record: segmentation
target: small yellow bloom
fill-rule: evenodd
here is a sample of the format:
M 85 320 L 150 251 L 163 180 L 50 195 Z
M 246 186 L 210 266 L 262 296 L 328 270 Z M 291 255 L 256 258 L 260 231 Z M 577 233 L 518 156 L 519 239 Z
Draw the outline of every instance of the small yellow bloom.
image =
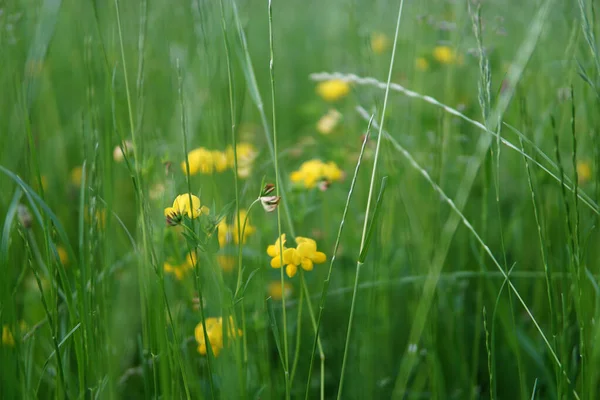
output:
M 195 253 L 193 252 L 187 254 L 186 259 L 183 263 L 179 264 L 175 264 L 170 262 L 165 261 L 163 266 L 165 273 L 171 274 L 175 275 L 176 279 L 181 281 L 189 270 L 193 269 L 197 262 Z
M 385 34 L 378 32 L 376 32 L 371 35 L 371 48 L 374 53 L 379 55 L 383 53 L 388 49 L 389 45 L 389 40 Z
M 236 258 L 235 256 L 227 255 L 216 255 L 217 261 L 224 272 L 231 272 L 234 268 L 236 264 Z
M 200 200 L 197 196 L 189 194 L 184 194 L 177 196 L 173 203 L 173 207 L 168 207 L 164 209 L 164 214 L 167 219 L 167 223 L 170 225 L 176 225 L 181 222 L 184 215 L 186 215 L 190 218 L 196 218 L 203 214 L 207 214 L 210 210 L 205 206 L 201 206 Z M 190 202 L 190 196 L 191 198 L 191 205 Z
M 2 332 L 2 344 L 8 346 L 14 346 L 15 344 L 14 338 L 7 325 L 3 325 Z
M 427 71 L 429 68 L 429 63 L 426 58 L 422 57 L 418 57 L 415 61 L 415 67 L 420 71 Z
M 334 109 L 330 109 L 326 114 L 321 117 L 317 123 L 317 131 L 322 134 L 327 135 L 333 132 L 333 131 L 338 125 L 342 118 L 342 114 Z
M 324 253 L 317 251 L 317 246 L 315 241 L 309 238 L 301 237 L 296 238 L 297 248 L 289 248 L 283 247 L 283 254 L 281 254 L 281 248 L 285 243 L 285 235 L 284 234 L 272 245 L 268 246 L 267 250 L 267 254 L 272 257 L 271 264 L 271 268 L 280 268 L 286 264 L 286 273 L 291 279 L 297 272 L 297 267 L 300 266 L 306 271 L 312 270 L 315 263 L 319 264 L 326 261 L 326 256 Z
M 592 176 L 592 168 L 590 162 L 586 161 L 578 161 L 577 164 L 577 169 L 578 181 L 579 185 L 587 183 L 591 178 Z
M 81 185 L 82 175 L 82 167 L 80 166 L 76 166 L 78 167 L 73 168 L 70 173 L 70 182 L 75 186 L 79 186 Z
M 60 261 L 63 266 L 67 266 L 69 261 L 68 256 L 68 254 L 66 250 L 63 246 L 57 246 L 57 251 L 59 258 Z
M 317 87 L 317 92 L 325 101 L 332 102 L 336 101 L 346 96 L 350 91 L 350 87 L 349 83 L 340 79 L 336 79 L 334 80 L 324 81 L 319 83 Z
M 433 56 L 435 60 L 442 64 L 453 64 L 457 62 L 458 58 L 456 52 L 448 46 L 436 46 L 433 51 Z
M 212 153 L 212 157 L 214 164 L 214 165 L 216 172 L 221 172 L 225 171 L 228 167 L 228 159 L 226 153 L 221 151 L 214 150 L 210 153 Z
M 233 225 L 228 225 L 225 219 L 221 220 L 218 226 L 218 240 L 221 248 L 232 242 L 239 245 L 240 229 L 238 225 L 238 220 L 237 216 L 234 216 Z M 256 227 L 251 225 L 249 219 L 248 219 L 243 233 L 242 244 L 246 242 L 247 238 L 256 231 Z M 247 212 L 244 208 L 239 211 L 239 221 L 242 227 L 247 216 Z
M 292 294 L 293 288 L 289 282 L 285 282 L 283 292 L 282 290 L 281 281 L 273 281 L 269 283 L 267 290 L 269 295 L 273 300 L 277 301 L 282 299 L 283 297 L 288 298 Z
M 314 188 L 319 183 L 324 180 L 331 182 L 342 180 L 344 176 L 343 171 L 333 162 L 324 163 L 320 160 L 314 159 L 303 163 L 298 170 L 291 173 L 290 178 L 293 183 L 301 183 L 308 189 Z
M 113 158 L 115 162 L 119 163 L 123 161 L 126 153 L 130 158 L 133 152 L 133 144 L 130 140 L 126 140 L 122 142 L 122 146 L 117 145 L 114 149 L 113 152 Z M 125 150 L 125 154 L 123 153 L 123 149 Z
M 224 343 L 223 340 L 223 330 L 224 330 L 222 317 L 214 318 L 216 317 L 210 317 L 205 319 L 205 324 L 199 323 L 195 329 L 195 338 L 198 345 L 197 351 L 202 355 L 207 355 L 207 344 L 205 338 L 205 331 L 213 353 L 216 358 L 223 348 Z M 236 336 L 242 336 L 243 332 L 239 329 L 236 329 L 233 322 L 233 319 L 230 315 L 229 322 L 229 337 L 232 338 Z
M 236 144 L 237 166 L 237 176 L 244 179 L 250 176 L 254 162 L 258 154 L 258 152 L 252 144 L 245 142 L 241 142 Z M 234 167 L 234 152 L 232 146 L 228 146 L 226 150 L 226 155 L 228 166 L 233 169 Z
M 211 174 L 215 168 L 215 164 L 213 154 L 214 153 L 210 151 L 203 147 L 199 147 L 189 152 L 187 157 L 189 165 L 190 171 L 190 175 L 195 175 L 199 173 L 207 174 Z M 187 168 L 186 163 L 184 160 L 181 164 L 181 167 L 184 174 L 187 173 Z

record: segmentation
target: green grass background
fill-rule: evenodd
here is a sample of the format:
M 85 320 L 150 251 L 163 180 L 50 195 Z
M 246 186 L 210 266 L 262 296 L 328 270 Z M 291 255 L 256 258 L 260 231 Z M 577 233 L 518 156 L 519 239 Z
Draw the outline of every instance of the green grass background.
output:
M 221 272 L 211 256 L 201 256 L 199 274 L 207 317 L 234 314 L 245 322 L 248 359 L 240 358 L 239 340 L 210 361 L 197 353 L 193 329 L 202 319 L 192 302 L 197 290 L 193 273 L 181 282 L 160 273 L 164 259 L 180 250 L 164 222 L 163 209 L 189 187 L 179 165 L 184 158 L 181 112 L 186 117 L 187 149 L 203 146 L 221 150 L 232 144 L 227 60 L 219 1 L 20 1 L 0 3 L 0 217 L 0 322 L 13 332 L 16 344 L 0 346 L 0 398 L 326 398 L 337 396 L 351 301 L 378 130 L 373 128 L 349 207 L 319 331 L 325 358 L 323 371 L 317 354 L 310 379 L 308 373 L 315 333 L 300 282 L 304 278 L 316 314 L 329 263 L 292 279 L 293 293 L 286 301 L 289 355 L 299 354 L 296 375 L 287 388 L 275 338 L 283 345 L 282 302 L 267 299 L 266 284 L 280 279 L 264 250 L 278 237 L 277 216 L 255 208 L 249 219 L 258 230 L 244 246 L 244 306 L 229 304 L 237 274 Z M 497 131 L 514 149 L 492 142 L 480 152 L 477 142 L 490 134 L 430 103 L 391 90 L 383 128 L 422 166 L 417 170 L 388 139 L 382 138 L 376 180 L 389 179 L 367 258 L 361 270 L 342 398 L 470 399 L 507 398 L 596 398 L 600 390 L 597 318 L 600 311 L 598 277 L 598 135 L 600 127 L 600 64 L 596 49 L 598 26 L 593 1 L 487 1 L 482 3 L 483 43 L 491 68 L 489 112 L 506 99 L 509 105 L 483 122 L 477 87 L 483 76 L 466 1 L 406 1 L 400 24 L 392 81 L 418 93 L 430 96 Z M 279 169 L 296 235 L 316 237 L 320 250 L 331 256 L 367 122 L 354 109 L 360 105 L 380 119 L 385 90 L 353 83 L 351 94 L 332 105 L 319 98 L 309 74 L 320 71 L 351 73 L 386 83 L 392 49 L 376 55 L 370 47 L 371 34 L 381 32 L 393 42 L 398 2 L 345 0 L 273 1 L 274 67 Z M 266 1 L 235 1 L 241 23 L 237 25 L 231 1 L 223 0 L 224 20 L 230 53 L 237 141 L 249 141 L 260 151 L 250 179 L 240 180 L 240 207 L 248 208 L 263 181 L 276 181 L 267 136 L 272 135 L 271 116 L 269 25 Z M 324 192 L 290 188 L 289 173 L 310 158 L 336 161 L 347 177 Z M 232 170 L 191 177 L 191 189 L 216 212 L 236 198 Z M 470 225 L 444 230 L 457 214 L 423 176 L 425 170 L 449 200 L 467 195 L 462 213 Z M 330 136 L 319 135 L 314 124 L 332 106 L 344 114 L 340 128 Z M 132 129 L 138 143 L 132 167 L 112 161 L 113 149 L 124 139 L 131 139 Z M 462 65 L 436 63 L 431 50 L 443 43 L 465 57 Z M 574 165 L 587 161 L 593 170 L 591 179 L 561 190 L 561 183 L 577 182 Z M 252 88 L 248 51 L 267 120 L 266 132 Z M 81 186 L 71 184 L 70 171 L 84 164 L 88 176 Z M 68 268 L 56 263 L 55 245 L 70 249 Z M 18 203 L 26 206 L 33 219 L 29 228 L 18 222 Z M 514 291 L 487 253 L 486 247 L 510 276 Z M 532 33 L 538 14 L 545 6 L 539 39 Z M 163 197 L 151 198 L 149 192 L 157 183 L 166 187 Z M 415 68 L 416 57 L 425 57 L 431 66 L 425 72 Z M 106 224 L 90 216 L 98 208 L 106 210 Z M 530 59 L 519 59 L 527 42 L 533 46 Z M 181 69 L 183 109 L 178 90 L 178 62 Z M 282 231 L 291 235 L 290 223 L 282 216 Z M 511 66 L 523 67 L 523 73 L 510 78 Z M 476 173 L 472 185 L 464 184 L 471 170 Z M 523 153 L 529 157 L 529 176 Z M 519 135 L 527 140 L 522 151 Z

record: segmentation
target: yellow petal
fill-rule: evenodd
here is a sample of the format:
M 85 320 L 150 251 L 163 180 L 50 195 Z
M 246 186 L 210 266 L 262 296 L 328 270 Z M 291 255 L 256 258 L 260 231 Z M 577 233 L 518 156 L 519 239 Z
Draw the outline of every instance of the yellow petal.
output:
M 286 274 L 289 276 L 287 277 L 293 278 L 297 272 L 297 266 L 293 264 L 290 264 L 286 266 Z
M 267 254 L 271 257 L 275 257 L 277 256 L 279 252 L 279 248 L 274 245 L 269 245 L 267 248 Z
M 316 243 L 312 240 L 308 240 L 306 241 L 302 241 L 297 247 L 297 251 L 299 256 L 305 258 L 312 258 L 316 251 L 317 247 L 316 248 Z
M 164 216 L 167 217 L 174 214 L 177 214 L 176 209 L 172 207 L 168 207 L 164 209 Z
M 303 269 L 307 271 L 311 271 L 313 268 L 313 262 L 308 258 L 303 258 L 301 261 L 301 265 Z
M 312 258 L 311 258 L 313 262 L 318 264 L 322 263 L 326 261 L 326 255 L 322 252 L 318 252 L 317 250 L 313 256 Z
M 282 264 L 281 263 L 281 259 L 278 255 L 277 257 L 272 258 L 270 264 L 272 268 L 280 268 Z

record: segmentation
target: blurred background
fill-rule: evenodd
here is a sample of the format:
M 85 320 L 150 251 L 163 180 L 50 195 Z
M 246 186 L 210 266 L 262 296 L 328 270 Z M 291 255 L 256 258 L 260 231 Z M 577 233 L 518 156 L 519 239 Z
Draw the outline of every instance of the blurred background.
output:
M 273 1 L 271 26 L 268 1 L 100 1 L 20 0 L 0 3 L 0 252 L 1 398 L 395 398 L 410 399 L 595 398 L 598 391 L 598 237 L 600 64 L 596 2 L 463 0 L 394 1 Z M 296 273 L 271 267 L 279 256 L 266 251 L 283 232 L 287 235 L 286 247 L 299 250 L 303 236 L 316 241 L 312 271 L 298 261 Z M 179 227 L 165 222 L 165 211 L 180 194 L 195 194 L 211 212 L 193 219 L 182 210 Z M 275 195 L 282 197 L 275 211 L 265 213 L 258 200 L 265 183 L 277 184 Z M 366 247 L 364 225 L 372 228 Z M 376 200 L 386 176 L 385 193 Z

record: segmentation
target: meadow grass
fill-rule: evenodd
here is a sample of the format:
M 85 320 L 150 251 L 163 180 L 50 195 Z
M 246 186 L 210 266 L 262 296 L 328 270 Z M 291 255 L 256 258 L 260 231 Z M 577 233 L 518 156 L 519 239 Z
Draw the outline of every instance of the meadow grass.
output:
M 597 7 L 593 1 L 334 1 L 232 0 L 179 2 L 20 0 L 0 5 L 0 269 L 0 398 L 223 398 L 564 399 L 594 399 L 600 395 L 600 331 L 599 238 L 595 228 L 600 214 L 600 66 Z

